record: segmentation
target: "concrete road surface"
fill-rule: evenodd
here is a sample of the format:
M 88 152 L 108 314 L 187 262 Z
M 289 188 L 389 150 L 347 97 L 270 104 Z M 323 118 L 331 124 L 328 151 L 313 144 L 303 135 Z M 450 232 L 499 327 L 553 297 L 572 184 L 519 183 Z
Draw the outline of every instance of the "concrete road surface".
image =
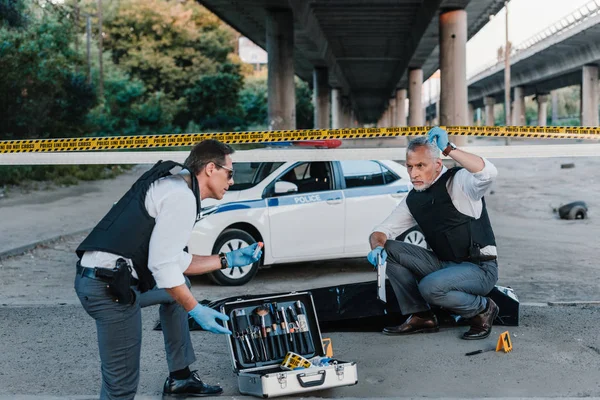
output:
M 600 226 L 597 222 L 597 211 L 600 207 L 600 159 L 496 160 L 501 175 L 491 194 L 487 198 L 500 252 L 500 285 L 514 287 L 522 303 L 521 326 L 509 328 L 515 349 L 509 354 L 489 352 L 470 357 L 463 356 L 465 352 L 494 346 L 498 335 L 508 328 L 497 326 L 489 340 L 471 342 L 458 339 L 465 328 L 447 328 L 438 333 L 405 337 L 389 337 L 376 332 L 329 332 L 337 358 L 358 362 L 359 382 L 358 386 L 315 392 L 313 397 L 384 398 L 541 398 L 600 397 L 600 305 L 600 274 L 597 260 Z M 94 183 L 89 189 L 68 188 L 58 192 L 39 192 L 0 199 L 0 215 L 3 219 L 0 242 L 19 248 L 45 237 L 66 236 L 21 255 L 0 259 L 0 399 L 93 398 L 99 392 L 100 373 L 94 323 L 81 308 L 72 289 L 75 259 L 74 250 L 85 234 L 68 234 L 94 224 L 135 179 L 135 173 L 119 179 Z M 215 286 L 202 277 L 193 279 L 193 292 L 198 299 L 227 297 L 233 294 L 264 293 L 307 289 L 341 283 L 375 279 L 372 269 L 363 259 L 332 262 L 296 263 L 262 270 L 249 285 L 233 288 Z M 194 366 L 208 382 L 223 384 L 226 398 L 240 398 L 224 337 L 196 331 L 192 335 L 198 359 Z M 161 332 L 151 330 L 157 320 L 156 307 L 143 311 L 144 331 L 139 398 L 158 398 L 167 373 Z M 585 200 L 590 208 L 589 220 L 581 221 L 560 221 L 551 209 L 573 200 Z M 575 161 L 575 169 L 561 169 L 560 164 Z M 577 306 L 550 306 L 564 301 Z

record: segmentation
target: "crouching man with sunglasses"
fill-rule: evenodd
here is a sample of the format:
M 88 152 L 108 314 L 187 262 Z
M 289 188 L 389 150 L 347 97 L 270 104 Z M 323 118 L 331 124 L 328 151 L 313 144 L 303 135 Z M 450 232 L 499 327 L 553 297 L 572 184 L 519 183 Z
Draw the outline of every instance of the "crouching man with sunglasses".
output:
M 199 304 L 191 293 L 186 275 L 199 275 L 220 269 L 244 266 L 261 259 L 262 251 L 253 256 L 257 244 L 219 255 L 192 255 L 184 251 L 195 223 L 199 218 L 201 200 L 206 198 L 221 199 L 233 182 L 232 147 L 214 140 L 206 140 L 194 146 L 183 166 L 172 161 L 159 162 L 141 176 L 98 224 L 77 249 L 78 257 L 75 290 L 85 310 L 96 322 L 98 343 L 102 369 L 101 399 L 133 399 L 138 389 L 142 335 L 141 322 L 141 308 L 153 304 L 160 304 L 159 314 L 164 338 L 169 374 L 162 391 L 167 395 L 208 396 L 222 393 L 222 387 L 205 384 L 195 371 L 190 371 L 189 367 L 196 359 L 189 332 L 188 313 L 205 330 L 215 333 L 232 334 L 216 320 L 227 321 L 228 316 Z M 178 166 L 183 168 L 178 174 L 172 171 Z

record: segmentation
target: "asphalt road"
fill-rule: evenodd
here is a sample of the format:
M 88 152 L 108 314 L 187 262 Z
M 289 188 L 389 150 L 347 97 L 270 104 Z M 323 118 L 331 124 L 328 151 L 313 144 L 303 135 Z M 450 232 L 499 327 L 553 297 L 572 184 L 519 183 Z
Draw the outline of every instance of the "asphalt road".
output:
M 458 338 L 465 328 L 447 328 L 436 334 L 389 338 L 377 332 L 329 332 L 337 358 L 358 362 L 359 382 L 358 386 L 315 392 L 314 397 L 391 398 L 539 398 L 600 397 L 598 370 L 600 365 L 599 306 L 593 302 L 599 300 L 600 273 L 597 261 L 599 226 L 596 212 L 600 207 L 599 159 L 497 160 L 500 177 L 487 200 L 499 247 L 501 285 L 513 287 L 522 303 L 521 326 L 509 328 L 514 345 L 514 351 L 507 354 L 491 352 L 465 358 L 465 352 L 493 346 L 498 335 L 508 329 L 499 326 L 494 328 L 493 338 L 479 342 L 462 341 Z M 0 200 L 0 217 L 3 221 L 0 242 L 23 246 L 45 237 L 66 236 L 21 255 L 0 259 L 0 398 L 94 398 L 98 393 L 100 372 L 93 320 L 84 313 L 73 292 L 74 250 L 84 234 L 68 234 L 92 225 L 136 178 L 134 172 L 116 180 L 91 183 L 87 186 L 7 196 Z M 203 277 L 193 279 L 193 292 L 198 299 L 215 299 L 236 294 L 251 294 L 310 289 L 340 283 L 370 280 L 376 277 L 364 259 L 282 265 L 262 271 L 248 285 L 234 288 L 215 286 Z M 199 360 L 193 365 L 209 383 L 219 382 L 225 389 L 225 397 L 240 398 L 224 337 L 196 331 L 191 333 Z M 157 320 L 157 310 L 151 308 L 143 311 L 144 329 L 140 398 L 158 398 L 167 373 L 161 333 L 151 330 Z M 573 200 L 585 200 L 590 208 L 589 219 L 581 221 L 560 221 L 551 209 Z M 548 306 L 548 302 L 573 301 L 577 306 Z M 576 168 L 561 169 L 560 164 L 575 161 Z

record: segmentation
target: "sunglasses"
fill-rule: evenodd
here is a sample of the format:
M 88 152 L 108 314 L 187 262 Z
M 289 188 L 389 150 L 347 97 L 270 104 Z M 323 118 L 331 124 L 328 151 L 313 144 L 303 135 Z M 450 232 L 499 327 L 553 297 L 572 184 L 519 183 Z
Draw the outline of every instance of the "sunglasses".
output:
M 219 164 L 216 164 L 215 162 L 215 164 L 217 167 L 225 169 L 228 173 L 228 180 L 229 180 L 233 179 L 235 171 L 232 169 Z

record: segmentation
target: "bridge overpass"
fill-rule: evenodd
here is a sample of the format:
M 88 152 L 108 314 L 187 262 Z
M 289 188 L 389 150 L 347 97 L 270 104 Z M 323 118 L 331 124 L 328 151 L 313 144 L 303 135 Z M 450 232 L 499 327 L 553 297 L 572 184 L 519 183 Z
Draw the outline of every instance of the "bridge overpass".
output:
M 546 124 L 548 94 L 553 90 L 572 85 L 581 85 L 581 126 L 595 126 L 599 125 L 598 106 L 598 65 L 600 65 L 600 0 L 593 0 L 512 49 L 510 59 L 512 115 L 512 125 L 525 125 L 525 108 L 524 97 L 534 95 L 538 105 L 538 125 L 542 126 Z M 468 101 L 471 112 L 475 109 L 485 107 L 485 125 L 494 125 L 494 104 L 504 102 L 504 60 L 485 67 L 468 80 Z M 427 106 L 426 117 L 428 121 L 436 122 L 439 107 L 434 100 L 431 105 Z M 472 114 L 468 121 L 473 122 Z
M 442 77 L 442 94 L 447 125 L 465 124 L 467 119 L 466 42 L 482 28 L 504 5 L 504 0 L 197 0 L 241 33 L 266 50 L 268 54 L 268 104 L 270 129 L 295 129 L 295 113 L 294 75 L 312 83 L 315 96 L 315 128 L 346 127 L 359 123 L 375 122 L 385 114 L 390 124 L 406 125 L 405 108 L 394 105 L 409 97 L 409 124 L 424 125 L 421 98 L 422 82 L 440 68 Z

